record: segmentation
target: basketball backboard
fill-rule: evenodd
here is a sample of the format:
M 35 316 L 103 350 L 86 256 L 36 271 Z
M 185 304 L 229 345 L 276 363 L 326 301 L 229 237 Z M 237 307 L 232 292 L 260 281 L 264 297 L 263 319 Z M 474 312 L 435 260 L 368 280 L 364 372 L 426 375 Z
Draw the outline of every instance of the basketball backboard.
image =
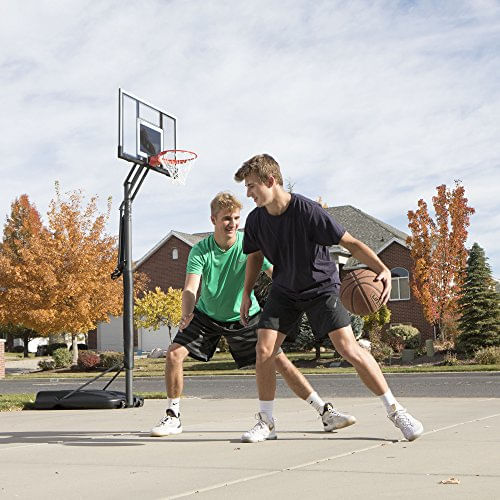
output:
M 165 150 L 176 149 L 176 118 L 166 113 L 129 93 L 119 89 L 119 125 L 118 148 L 118 157 L 125 160 L 142 165 L 147 165 L 148 157 L 155 155 Z

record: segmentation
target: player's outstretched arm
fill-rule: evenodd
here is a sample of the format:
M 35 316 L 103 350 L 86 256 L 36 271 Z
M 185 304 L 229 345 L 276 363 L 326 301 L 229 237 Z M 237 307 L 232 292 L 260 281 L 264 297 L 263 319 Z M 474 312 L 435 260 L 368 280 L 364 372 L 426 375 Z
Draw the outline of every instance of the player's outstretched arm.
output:
M 366 265 L 371 269 L 378 274 L 376 280 L 383 282 L 384 288 L 381 298 L 384 304 L 389 300 L 391 289 L 391 274 L 389 270 L 376 254 L 365 244 L 355 238 L 346 231 L 340 241 L 340 244 L 348 250 L 351 254 L 355 258 Z
M 182 315 L 179 327 L 181 331 L 189 325 L 194 315 L 193 313 L 196 302 L 196 296 L 201 280 L 201 275 L 187 273 L 185 283 L 182 295 Z
M 248 323 L 249 312 L 251 305 L 251 293 L 261 270 L 263 262 L 263 256 L 262 252 L 258 251 L 248 255 L 246 264 L 244 288 L 243 290 L 242 301 L 240 308 L 240 316 L 242 324 L 246 326 Z

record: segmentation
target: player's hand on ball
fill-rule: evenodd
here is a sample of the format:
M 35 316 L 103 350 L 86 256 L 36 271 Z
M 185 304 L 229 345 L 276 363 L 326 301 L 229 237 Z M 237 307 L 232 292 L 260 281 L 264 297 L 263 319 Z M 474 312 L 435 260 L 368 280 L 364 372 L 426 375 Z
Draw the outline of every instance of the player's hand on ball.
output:
M 190 313 L 190 314 L 183 316 L 179 324 L 179 330 L 181 331 L 185 329 L 190 323 L 194 316 L 194 313 Z
M 376 276 L 376 281 L 382 281 L 384 288 L 381 298 L 383 304 L 387 303 L 390 297 L 391 287 L 392 287 L 391 274 L 390 269 L 386 268 Z
M 245 293 L 243 293 L 242 300 L 240 308 L 240 318 L 241 322 L 245 327 L 248 323 L 249 316 L 249 312 L 251 305 L 251 299 L 249 295 Z

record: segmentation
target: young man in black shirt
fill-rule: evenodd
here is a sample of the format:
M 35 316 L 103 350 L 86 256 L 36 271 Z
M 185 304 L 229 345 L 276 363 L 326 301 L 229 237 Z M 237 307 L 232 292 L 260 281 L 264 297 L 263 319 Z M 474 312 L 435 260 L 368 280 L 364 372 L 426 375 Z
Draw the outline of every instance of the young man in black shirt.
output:
M 315 335 L 320 339 L 328 335 L 338 353 L 353 365 L 364 383 L 384 403 L 390 419 L 410 442 L 423 434 L 423 426 L 400 405 L 392 394 L 378 364 L 369 352 L 358 345 L 352 332 L 349 315 L 339 300 L 340 279 L 336 264 L 330 260 L 328 246 L 340 244 L 356 258 L 378 274 L 377 279 L 384 283 L 383 304 L 389 300 L 391 285 L 391 275 L 389 270 L 369 247 L 353 237 L 317 203 L 303 196 L 285 191 L 279 165 L 271 156 L 265 154 L 255 156 L 246 162 L 234 175 L 237 182 L 245 181 L 247 196 L 253 198 L 257 207 L 249 214 L 245 226 L 243 252 L 248 254 L 244 289 L 240 312 L 242 322 L 246 324 L 251 303 L 250 295 L 265 257 L 274 265 L 272 288 L 258 324 L 256 375 L 261 410 L 255 427 L 242 435 L 242 442 L 264 441 L 275 434 L 272 410 L 276 387 L 276 375 L 273 355 L 287 336 L 291 337 L 302 314 L 306 313 Z

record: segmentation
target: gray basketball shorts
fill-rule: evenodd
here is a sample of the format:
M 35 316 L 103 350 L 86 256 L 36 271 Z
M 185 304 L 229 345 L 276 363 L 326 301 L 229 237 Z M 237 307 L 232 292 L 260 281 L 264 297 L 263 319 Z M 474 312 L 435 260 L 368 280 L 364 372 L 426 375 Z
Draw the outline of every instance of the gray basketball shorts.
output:
M 214 320 L 199 310 L 195 309 L 193 318 L 188 327 L 183 330 L 178 332 L 172 341 L 187 348 L 190 357 L 200 361 L 209 361 L 213 356 L 222 335 L 226 338 L 232 356 L 238 367 L 239 368 L 246 366 L 255 364 L 256 360 L 256 346 L 257 340 L 256 327 L 260 317 L 260 313 L 251 317 L 247 326 L 243 326 L 240 322 L 222 322 Z
M 349 312 L 345 309 L 336 293 L 326 293 L 309 300 L 294 300 L 283 292 L 272 289 L 260 317 L 257 328 L 262 328 L 276 330 L 287 336 L 287 341 L 292 341 L 296 338 L 301 317 L 305 313 L 309 321 L 311 328 L 316 339 L 323 340 L 331 331 L 351 325 Z

